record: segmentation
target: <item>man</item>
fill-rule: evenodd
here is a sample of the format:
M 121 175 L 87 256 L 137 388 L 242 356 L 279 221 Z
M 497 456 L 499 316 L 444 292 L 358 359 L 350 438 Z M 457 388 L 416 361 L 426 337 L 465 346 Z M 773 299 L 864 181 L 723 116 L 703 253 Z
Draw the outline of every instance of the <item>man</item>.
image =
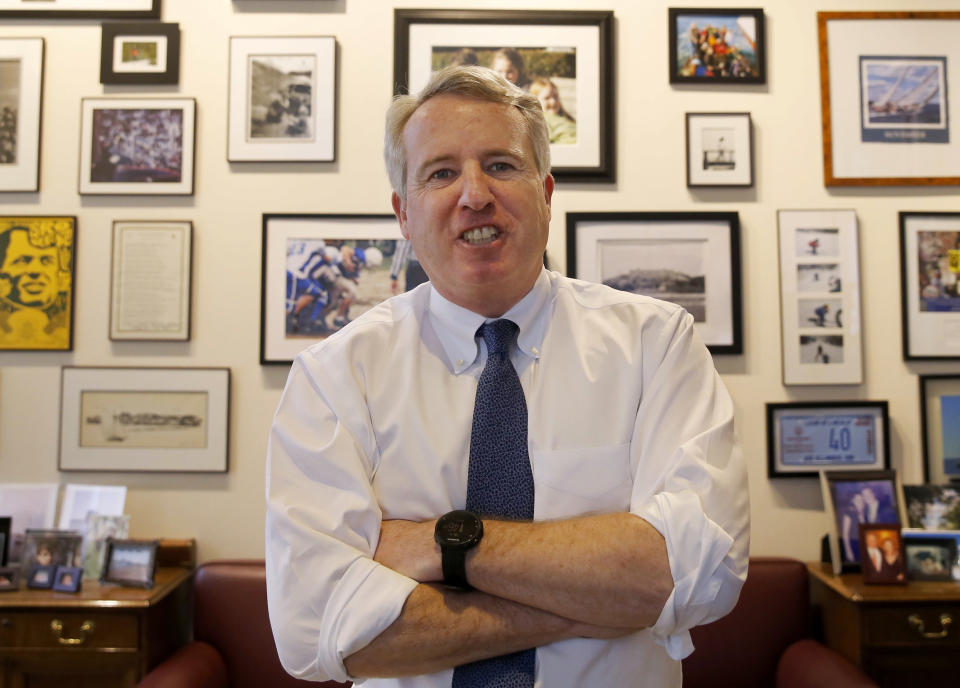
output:
M 865 535 L 865 543 L 868 560 L 862 564 L 868 567 L 874 577 L 880 574 L 883 568 L 883 554 L 880 548 L 878 536 L 876 531 L 868 530 Z
M 734 438 L 731 402 L 687 313 L 675 305 L 567 278 L 543 270 L 553 188 L 546 126 L 537 100 L 486 69 L 470 67 L 439 72 L 418 96 L 399 96 L 388 111 L 385 153 L 401 232 L 412 244 L 431 281 L 385 302 L 297 357 L 276 415 L 268 449 L 267 571 L 269 609 L 281 661 L 289 673 L 313 680 L 367 678 L 366 686 L 459 688 L 477 685 L 664 687 L 681 685 L 680 659 L 692 651 L 688 628 L 720 617 L 733 607 L 746 574 L 748 510 L 744 466 Z M 501 431 L 495 440 L 519 442 L 522 456 L 509 470 L 528 471 L 523 480 L 508 479 L 482 462 L 490 408 L 515 413 L 482 392 L 487 369 L 505 357 L 486 334 L 506 319 L 520 331 L 506 361 L 522 388 L 524 434 Z M 510 501 L 532 484 L 532 519 L 510 520 L 460 511 L 477 498 L 476 481 L 490 485 L 478 494 Z M 465 683 L 460 679 L 474 667 L 511 664 L 513 657 L 536 658 L 510 676 L 518 683 Z M 454 535 L 473 548 L 456 550 Z

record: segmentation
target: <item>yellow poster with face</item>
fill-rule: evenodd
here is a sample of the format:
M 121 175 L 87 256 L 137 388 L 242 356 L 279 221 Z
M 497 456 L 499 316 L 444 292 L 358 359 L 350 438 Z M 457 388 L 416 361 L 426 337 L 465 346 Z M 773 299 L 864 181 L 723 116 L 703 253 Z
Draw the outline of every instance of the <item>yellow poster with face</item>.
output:
M 70 350 L 72 346 L 72 321 L 76 218 L 63 216 L 49 217 L 0 217 L 0 350 Z

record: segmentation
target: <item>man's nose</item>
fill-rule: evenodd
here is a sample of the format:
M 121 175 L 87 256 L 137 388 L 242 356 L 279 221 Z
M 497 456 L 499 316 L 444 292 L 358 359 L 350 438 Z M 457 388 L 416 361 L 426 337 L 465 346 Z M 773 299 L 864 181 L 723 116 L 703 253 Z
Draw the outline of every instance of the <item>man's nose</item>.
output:
M 482 210 L 492 202 L 493 196 L 489 184 L 489 180 L 478 164 L 467 164 L 463 169 L 461 176 L 461 185 L 460 206 L 472 210 Z

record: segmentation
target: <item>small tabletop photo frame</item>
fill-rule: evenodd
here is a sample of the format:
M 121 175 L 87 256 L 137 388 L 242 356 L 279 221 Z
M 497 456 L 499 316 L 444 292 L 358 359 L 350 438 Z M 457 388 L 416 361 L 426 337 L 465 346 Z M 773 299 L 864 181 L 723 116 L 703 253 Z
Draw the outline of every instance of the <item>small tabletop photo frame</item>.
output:
M 904 546 L 899 523 L 859 523 L 860 556 L 863 581 L 868 584 L 907 584 L 907 570 L 904 551 Z
M 686 117 L 687 184 L 689 188 L 751 187 L 754 183 L 753 162 L 753 133 L 750 113 L 725 113 L 687 112 Z
M 52 589 L 58 592 L 76 593 L 80 591 L 82 581 L 83 573 L 82 569 L 78 567 L 60 566 L 55 571 Z
M 104 565 L 100 580 L 101 584 L 112 583 L 125 586 L 149 588 L 153 587 L 156 567 L 156 560 L 158 541 L 154 540 L 138 540 L 109 538 L 106 543 Z
M 20 571 L 18 567 L 10 566 L 0 567 L 0 592 L 14 591 L 19 590 L 20 576 Z
M 904 531 L 903 535 L 908 579 L 922 581 L 960 581 L 960 560 L 958 560 L 958 543 L 960 532 L 945 533 Z

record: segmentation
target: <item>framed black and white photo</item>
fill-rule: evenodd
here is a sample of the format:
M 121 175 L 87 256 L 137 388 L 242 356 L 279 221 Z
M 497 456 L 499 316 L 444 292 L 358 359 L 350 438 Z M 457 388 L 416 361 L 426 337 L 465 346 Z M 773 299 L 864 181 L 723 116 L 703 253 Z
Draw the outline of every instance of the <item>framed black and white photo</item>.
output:
M 960 137 L 954 128 L 960 103 L 955 71 L 960 60 L 960 44 L 955 40 L 960 27 L 960 11 L 922 12 L 842 12 L 817 12 L 820 53 L 820 74 L 823 138 L 824 177 L 826 186 L 882 185 L 960 185 Z
M 763 9 L 747 9 L 718 8 L 704 9 L 668 8 L 669 52 L 669 83 L 702 83 L 717 84 L 744 83 L 761 84 L 766 82 L 766 47 Z
M 58 469 L 66 471 L 226 472 L 228 465 L 228 443 L 230 372 L 228 368 L 158 368 L 82 367 L 64 366 L 62 370 L 59 458 Z
M 113 223 L 110 335 L 110 340 L 150 340 L 185 341 L 190 339 L 192 228 L 191 221 L 140 221 L 126 220 Z
M 951 484 L 955 488 L 960 489 L 960 375 L 920 375 L 920 391 L 922 434 L 922 442 L 924 457 L 924 482 L 931 484 Z M 960 530 L 960 521 L 956 527 Z M 956 506 L 960 507 L 960 501 Z
M 103 570 L 100 580 L 101 584 L 111 583 L 125 586 L 149 588 L 153 586 L 157 563 L 158 542 L 154 540 L 110 539 L 106 541 Z
M 101 28 L 101 60 L 100 81 L 104 84 L 177 84 L 179 78 L 180 29 L 178 23 L 132 22 L 104 23 Z
M 261 364 L 289 364 L 301 350 L 323 339 L 394 294 L 427 280 L 417 262 L 410 260 L 409 243 L 402 237 L 396 217 L 391 214 L 265 214 L 263 218 L 261 291 L 261 337 L 260 360 Z
M 740 227 L 738 214 L 734 212 L 573 212 L 566 215 L 567 271 L 569 276 L 605 284 L 615 288 L 672 302 L 684 307 L 693 316 L 698 333 L 713 354 L 742 354 L 741 286 L 740 281 Z
M 44 38 L 0 38 L 0 192 L 34 192 L 39 190 L 40 135 L 42 107 Z
M 821 485 L 826 508 L 833 526 L 828 537 L 834 573 L 838 574 L 845 571 L 860 571 L 859 524 L 902 524 L 900 490 L 895 470 L 878 471 L 820 472 Z
M 780 271 L 783 380 L 785 385 L 857 384 L 863 382 L 862 337 L 860 308 L 858 226 L 854 210 L 779 210 L 778 214 Z
M 0 16 L 26 18 L 54 18 L 58 19 L 79 18 L 155 19 L 160 17 L 161 0 L 0 0 Z
M 960 359 L 960 246 L 960 212 L 900 212 L 901 313 L 902 317 L 903 355 L 906 360 Z
M 766 404 L 766 421 L 768 468 L 768 476 L 772 478 L 795 477 L 817 477 L 819 471 L 860 471 L 883 470 L 890 468 L 888 405 L 886 401 L 857 401 L 783 402 Z
M 452 64 L 472 64 L 491 68 L 522 88 L 536 95 L 543 106 L 551 138 L 552 173 L 558 179 L 583 182 L 615 182 L 615 149 L 613 65 L 613 11 L 449 10 L 395 9 L 394 14 L 394 85 L 396 93 L 416 93 L 425 86 L 433 72 Z
M 336 42 L 333 36 L 235 37 L 230 38 L 230 79 L 228 111 L 228 161 L 306 161 L 331 162 L 335 160 L 336 62 Z
M 754 182 L 753 169 L 753 141 L 751 117 L 749 113 L 713 113 L 698 112 L 686 114 L 687 187 L 752 187 Z
M 192 98 L 144 98 L 140 99 L 84 98 L 82 102 L 79 193 L 86 194 L 189 195 L 194 191 L 194 164 L 196 101 Z

